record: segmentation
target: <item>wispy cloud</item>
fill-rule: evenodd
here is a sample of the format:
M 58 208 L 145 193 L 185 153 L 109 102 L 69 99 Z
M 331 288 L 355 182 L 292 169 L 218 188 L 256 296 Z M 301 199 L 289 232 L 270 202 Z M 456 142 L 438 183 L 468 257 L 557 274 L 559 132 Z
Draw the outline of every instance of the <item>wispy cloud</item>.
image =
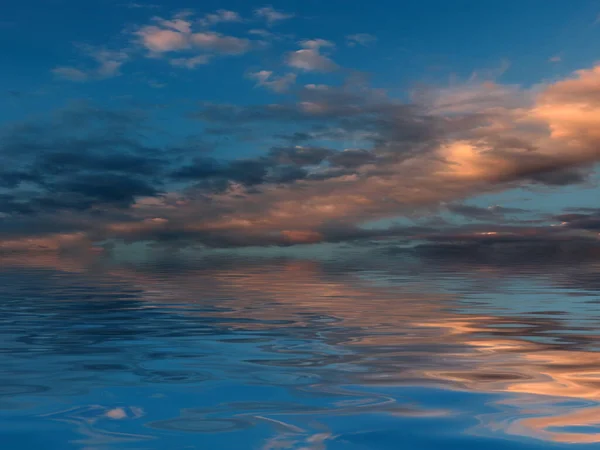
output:
M 56 77 L 68 80 L 81 82 L 111 78 L 120 75 L 121 66 L 126 62 L 129 57 L 125 51 L 112 51 L 104 49 L 99 49 L 88 46 L 79 46 L 80 50 L 89 58 L 95 62 L 94 66 L 90 67 L 83 66 L 79 67 L 69 66 L 62 66 L 56 67 L 52 71 Z
M 125 3 L 121 5 L 123 6 L 132 9 L 156 9 L 160 8 L 160 6 L 156 4 L 147 3 L 133 2 L 128 2 L 130 3 Z
M 322 53 L 321 49 L 326 48 L 332 48 L 336 46 L 330 41 L 321 39 L 304 40 L 300 44 L 302 48 L 287 55 L 287 64 L 291 67 L 308 72 L 330 72 L 340 68 L 337 64 L 327 56 Z
M 213 31 L 193 31 L 194 23 L 190 18 L 175 18 L 168 20 L 161 18 L 154 18 L 155 25 L 144 26 L 134 32 L 139 44 L 156 56 L 164 53 L 188 50 L 200 50 L 215 54 L 226 54 L 233 55 L 245 53 L 251 49 L 251 40 L 226 35 Z
M 193 69 L 200 65 L 204 65 L 210 63 L 211 55 L 199 55 L 194 57 L 184 58 L 174 58 L 169 61 L 172 66 L 178 67 L 182 67 L 190 69 Z
M 210 26 L 215 25 L 221 23 L 231 23 L 242 22 L 243 20 L 239 13 L 229 10 L 219 9 L 215 13 L 207 14 L 201 19 L 198 21 L 204 26 Z
M 248 75 L 251 79 L 255 80 L 257 85 L 279 93 L 287 91 L 296 81 L 297 76 L 292 73 L 280 76 L 275 76 L 272 71 L 264 70 L 252 73 Z
M 293 18 L 294 14 L 282 12 L 275 9 L 271 6 L 267 6 L 256 9 L 254 13 L 256 17 L 263 19 L 270 25 L 272 25 L 285 20 Z
M 358 45 L 363 46 L 367 46 L 372 44 L 376 42 L 377 38 L 371 34 L 363 33 L 355 34 L 346 36 L 346 41 L 348 46 L 353 47 Z

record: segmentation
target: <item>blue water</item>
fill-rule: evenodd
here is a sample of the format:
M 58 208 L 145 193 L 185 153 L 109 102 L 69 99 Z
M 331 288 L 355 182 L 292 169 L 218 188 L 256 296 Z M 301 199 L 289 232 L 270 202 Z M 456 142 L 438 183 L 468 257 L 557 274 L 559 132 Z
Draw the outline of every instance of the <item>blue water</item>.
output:
M 62 257 L 47 255 L 0 258 L 0 449 L 86 449 L 182 449 L 331 450 L 600 448 L 600 265 L 590 261 L 577 264 L 542 262 L 525 266 L 516 261 L 416 261 L 394 254 L 336 258 L 164 257 L 142 262 Z

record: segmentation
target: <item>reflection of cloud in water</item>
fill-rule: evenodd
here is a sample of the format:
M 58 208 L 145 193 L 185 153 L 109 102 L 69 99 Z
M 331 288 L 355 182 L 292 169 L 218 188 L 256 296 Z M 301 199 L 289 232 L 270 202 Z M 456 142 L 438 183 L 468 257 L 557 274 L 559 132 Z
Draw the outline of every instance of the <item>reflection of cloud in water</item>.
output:
M 248 263 L 221 259 L 185 264 L 122 266 L 110 270 L 111 283 L 119 283 L 136 292 L 146 308 L 167 306 L 188 317 L 210 318 L 232 334 L 224 339 L 239 339 L 241 343 L 263 338 L 261 347 L 272 358 L 247 356 L 243 361 L 272 369 L 253 374 L 262 383 L 319 394 L 333 393 L 352 398 L 340 385 L 376 386 L 429 385 L 482 393 L 504 394 L 495 400 L 497 412 L 478 415 L 481 425 L 472 431 L 478 433 L 500 432 L 562 443 L 600 443 L 600 433 L 593 429 L 600 421 L 600 355 L 594 350 L 598 336 L 591 325 L 576 327 L 569 321 L 571 305 L 553 305 L 553 312 L 532 309 L 534 314 L 521 314 L 523 305 L 495 304 L 488 298 L 468 315 L 470 301 L 477 302 L 477 295 L 462 296 L 460 277 L 484 287 L 498 286 L 505 275 L 518 276 L 514 268 L 484 267 L 452 276 L 447 272 L 423 271 L 420 278 L 396 265 L 384 270 L 380 261 L 361 269 L 347 262 L 341 265 L 281 260 Z M 156 429 L 208 428 L 227 423 L 237 427 L 267 423 L 278 431 L 277 437 L 265 445 L 265 450 L 305 440 L 305 448 L 325 449 L 333 431 L 316 432 L 304 428 L 299 417 L 370 412 L 427 417 L 427 408 L 410 408 L 380 394 L 358 392 L 354 400 L 321 409 L 296 409 L 286 405 L 228 404 L 220 411 L 194 411 L 172 419 L 154 422 Z M 98 415 L 115 419 L 132 411 L 110 409 Z M 531 284 L 532 291 L 522 300 L 539 302 L 537 284 Z M 565 302 L 589 302 L 592 292 L 587 296 L 565 298 Z M 374 282 L 387 276 L 392 283 Z M 269 334 L 279 336 L 286 339 L 268 339 Z M 538 281 L 548 275 L 539 273 Z
M 152 276 L 139 282 L 139 286 L 160 285 L 168 299 L 190 298 L 200 280 L 211 280 L 211 290 L 220 294 L 223 307 L 230 310 L 216 313 L 223 321 L 228 317 L 263 318 L 253 324 L 245 323 L 241 327 L 250 328 L 254 325 L 267 328 L 279 326 L 265 320 L 292 320 L 310 329 L 320 320 L 328 319 L 329 326 L 319 330 L 332 345 L 348 347 L 353 353 L 345 359 L 348 366 L 367 366 L 360 371 L 352 371 L 355 383 L 436 383 L 477 392 L 498 392 L 511 394 L 511 404 L 518 409 L 505 431 L 560 442 L 600 442 L 600 433 L 546 431 L 548 427 L 591 426 L 595 424 L 594 407 L 573 412 L 570 408 L 558 408 L 548 399 L 547 410 L 535 411 L 540 417 L 518 419 L 519 414 L 529 409 L 531 396 L 553 397 L 558 404 L 566 399 L 600 402 L 600 357 L 597 353 L 575 348 L 597 338 L 592 335 L 573 336 L 575 344 L 567 345 L 534 342 L 536 337 L 541 341 L 554 339 L 569 340 L 568 329 L 562 329 L 561 318 L 522 317 L 456 314 L 449 310 L 457 299 L 450 295 L 407 292 L 401 287 L 388 288 L 376 287 L 339 273 L 323 273 L 316 263 L 294 262 L 273 267 L 268 271 L 255 268 L 203 271 L 193 276 L 189 273 L 163 279 Z M 155 297 L 159 290 L 154 286 L 151 291 Z
M 95 446 L 113 446 L 125 443 L 129 443 L 153 439 L 151 435 L 145 434 L 140 434 L 126 433 L 109 429 L 108 421 L 134 420 L 139 419 L 144 415 L 144 411 L 140 408 L 136 407 L 116 407 L 112 408 L 99 405 L 91 405 L 89 406 L 76 407 L 48 414 L 43 414 L 40 417 L 73 425 L 81 435 L 86 437 L 78 440 L 77 443 L 85 445 L 85 448 L 98 448 Z

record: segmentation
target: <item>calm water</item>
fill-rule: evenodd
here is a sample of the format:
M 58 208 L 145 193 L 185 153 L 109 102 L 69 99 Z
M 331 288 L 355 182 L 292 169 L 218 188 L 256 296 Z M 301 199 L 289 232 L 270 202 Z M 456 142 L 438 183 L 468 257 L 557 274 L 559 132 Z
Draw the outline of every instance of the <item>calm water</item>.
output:
M 151 263 L 67 259 L 47 256 L 2 258 L 0 264 L 0 449 L 192 449 L 323 450 L 600 448 L 600 265 L 589 261 L 554 261 L 546 259 L 523 267 L 518 258 L 488 260 L 415 260 L 390 253 L 315 261 L 285 258 L 160 258 Z

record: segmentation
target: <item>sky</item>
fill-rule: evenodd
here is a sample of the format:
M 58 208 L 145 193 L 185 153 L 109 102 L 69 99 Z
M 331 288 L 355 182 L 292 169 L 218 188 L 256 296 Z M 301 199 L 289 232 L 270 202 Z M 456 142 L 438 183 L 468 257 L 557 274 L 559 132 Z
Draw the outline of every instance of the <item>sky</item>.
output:
M 3 57 L 0 100 L 0 253 L 101 252 L 138 248 L 253 251 L 371 245 L 439 253 L 490 254 L 503 251 L 600 254 L 600 215 L 597 164 L 600 160 L 600 64 L 596 48 L 600 40 L 600 7 L 596 1 L 530 0 L 526 1 L 426 0 L 364 2 L 356 0 L 253 2 L 246 1 L 160 2 L 93 0 L 84 3 L 67 0 L 25 1 L 5 5 L 0 23 L 0 50 Z

